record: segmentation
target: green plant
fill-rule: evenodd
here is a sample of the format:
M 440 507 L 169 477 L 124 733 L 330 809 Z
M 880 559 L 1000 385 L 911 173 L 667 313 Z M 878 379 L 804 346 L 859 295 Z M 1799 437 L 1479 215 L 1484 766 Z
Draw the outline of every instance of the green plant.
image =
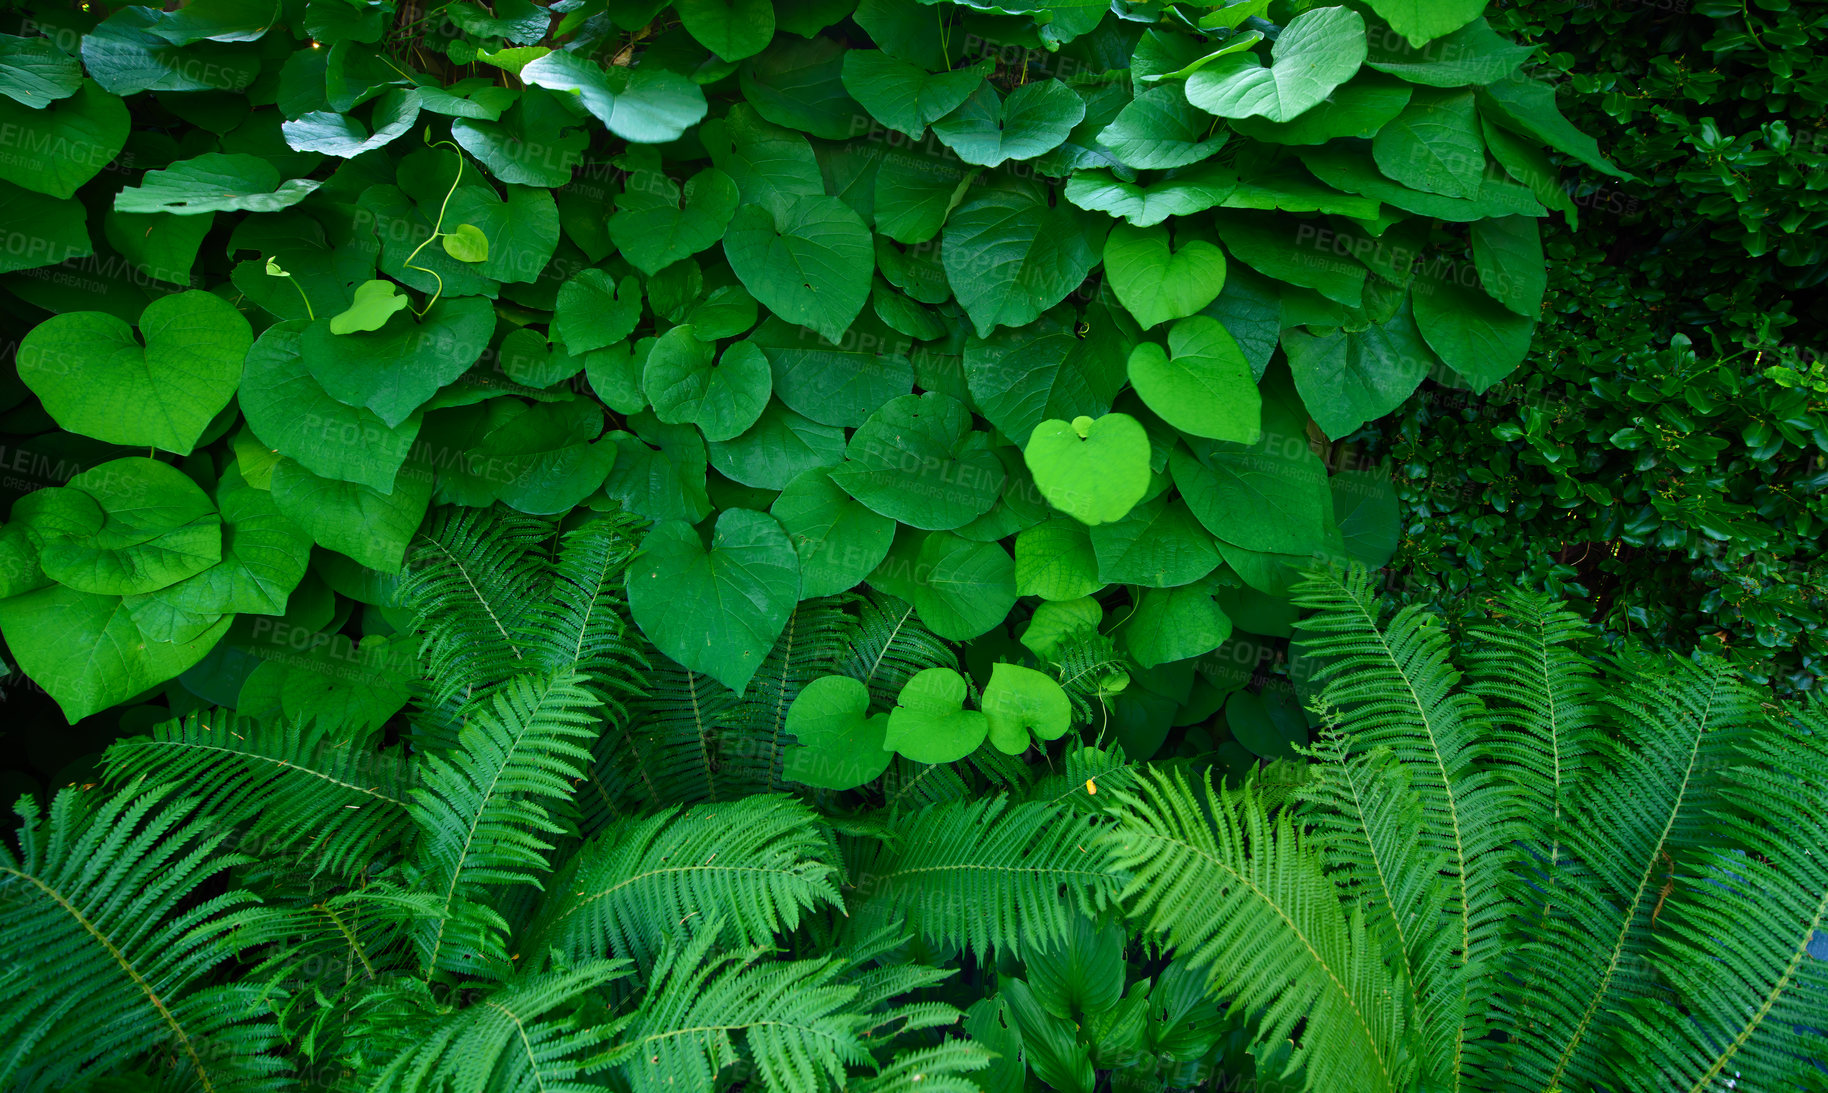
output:
M 1315 452 L 1397 406 L 1431 370 L 1492 385 L 1520 361 L 1536 324 L 1543 264 L 1535 223 L 1557 196 L 1544 146 L 1612 170 L 1472 5 L 1067 4 L 1018 10 L 949 3 L 524 3 L 226 0 L 170 11 L 138 6 L 36 12 L 0 44 L 0 119 L 18 139 L 2 198 L 0 286 L 19 345 L 4 404 L 23 449 L 79 474 L 22 474 L 0 541 L 0 625 L 12 662 L 75 722 L 121 707 L 33 766 L 39 786 L 82 778 L 115 731 L 217 705 L 254 717 L 388 724 L 410 691 L 398 575 L 417 534 L 449 506 L 579 520 L 618 510 L 650 522 L 627 586 L 634 623 L 654 648 L 656 689 L 763 716 L 758 673 L 806 604 L 861 587 L 903 602 L 936 637 L 956 645 L 1002 741 L 1058 738 L 1060 698 L 1014 668 L 1051 675 L 1078 723 L 1099 722 L 1134 756 L 1225 745 L 1225 731 L 1182 738 L 1252 677 L 1197 667 L 1229 645 L 1279 640 L 1292 565 L 1317 555 L 1382 564 L 1395 540 L 1393 492 L 1375 474 L 1329 476 Z M 737 784 L 768 785 L 785 747 L 731 766 Z
M 1828 973 L 1808 948 L 1828 917 L 1828 877 L 1815 850 L 1828 809 L 1828 719 L 1820 702 L 1784 709 L 1763 701 L 1725 666 L 1635 653 L 1596 663 L 1588 626 L 1538 595 L 1508 595 L 1473 634 L 1460 676 L 1436 618 L 1411 605 L 1384 622 L 1364 578 L 1317 576 L 1297 589 L 1298 600 L 1318 611 L 1303 623 L 1305 647 L 1317 660 L 1325 727 L 1307 783 L 1285 807 L 1257 787 L 1215 788 L 1208 777 L 1153 770 L 1115 796 L 1118 825 L 1103 838 L 1127 881 L 1129 912 L 1257 1015 L 1257 1043 L 1276 1043 L 1301 1025 L 1292 1061 L 1311 1090 L 1788 1089 L 1814 1077 L 1828 1023 Z

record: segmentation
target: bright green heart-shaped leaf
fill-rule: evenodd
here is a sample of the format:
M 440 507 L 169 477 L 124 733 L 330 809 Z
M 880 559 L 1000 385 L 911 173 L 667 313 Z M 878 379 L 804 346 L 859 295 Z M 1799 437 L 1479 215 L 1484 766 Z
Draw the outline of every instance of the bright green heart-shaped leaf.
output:
M 1179 587 L 1144 591 L 1134 613 L 1125 625 L 1125 643 L 1137 663 L 1146 668 L 1199 656 L 1218 648 L 1232 634 L 1232 621 L 1215 601 L 1210 591 L 1198 584 Z
M 235 468 L 229 467 L 218 484 L 215 496 L 224 528 L 220 562 L 170 586 L 149 594 L 172 609 L 208 616 L 238 613 L 284 615 L 289 597 L 305 575 L 312 542 L 306 533 L 281 514 L 269 492 L 250 487 Z
M 463 223 L 440 237 L 440 243 L 446 253 L 456 260 L 468 263 L 479 263 L 487 261 L 490 249 L 489 240 L 480 228 L 471 223 Z
M 827 468 L 812 468 L 795 477 L 781 492 L 769 509 L 793 541 L 800 563 L 802 600 L 837 594 L 854 588 L 886 558 L 895 534 L 896 522 L 863 506 L 832 481 Z
M 1257 551 L 1307 555 L 1324 542 L 1325 468 L 1308 447 L 1305 437 L 1267 428 L 1255 444 L 1241 451 L 1234 445 L 1200 444 L 1198 452 L 1179 444 L 1171 455 L 1170 466 L 1175 484 L 1196 519 L 1218 538 Z
M 1123 413 L 1109 413 L 1096 420 L 1083 415 L 1070 422 L 1047 419 L 1034 429 L 1023 456 L 1039 490 L 1051 505 L 1091 526 L 1121 520 L 1144 497 L 1150 482 L 1150 442 L 1138 420 Z
M 870 232 L 853 210 L 837 197 L 803 197 L 795 200 L 778 216 L 759 206 L 743 206 L 731 219 L 724 238 L 724 250 L 733 271 L 756 299 L 784 320 L 814 328 L 829 340 L 838 341 L 866 303 L 874 264 L 874 247 Z
M 942 258 L 950 286 L 981 337 L 997 326 L 1025 326 L 1057 303 L 1081 283 L 1099 261 L 1107 225 L 1064 204 L 1052 207 L 1040 190 L 1026 187 L 1018 191 L 994 190 L 958 208 L 947 221 L 943 233 Z
M 1103 619 L 1103 611 L 1095 598 L 1087 597 L 1077 600 L 1044 602 L 1038 605 L 1027 628 L 1023 631 L 1020 641 L 1041 657 L 1051 657 L 1061 641 L 1069 636 L 1095 632 Z
M 736 61 L 760 52 L 774 36 L 776 23 L 775 11 L 771 0 L 676 0 L 673 6 L 687 32 L 708 50 L 725 61 Z
M 832 479 L 865 506 L 902 523 L 926 530 L 948 530 L 960 527 L 990 509 L 997 499 L 1005 473 L 983 434 L 972 432 L 970 412 L 958 401 L 935 391 L 920 395 L 904 395 L 890 401 L 856 430 L 849 442 L 844 463 L 832 472 Z
M 969 337 L 962 362 L 966 381 L 977 410 L 1008 437 L 1027 437 L 1043 419 L 1107 413 L 1124 381 L 1124 362 L 1129 343 L 1113 317 L 1102 308 L 1089 309 L 1082 320 L 1063 307 L 1048 312 L 1037 322 L 1023 327 L 999 329 L 987 337 Z
M 60 585 L 53 586 L 0 601 L 0 630 L 20 668 L 50 694 L 70 723 L 125 701 L 180 674 L 203 658 L 227 631 L 232 619 L 224 617 L 187 642 L 169 643 L 153 640 L 140 629 L 120 597 L 89 594 Z
M 1154 170 L 1181 167 L 1206 159 L 1223 146 L 1229 134 L 1216 126 L 1211 117 L 1188 104 L 1181 85 L 1171 84 L 1142 92 L 1120 112 L 1115 120 L 1099 133 L 1098 140 L 1130 168 Z
M 1425 342 L 1451 368 L 1471 384 L 1475 392 L 1483 392 L 1515 370 L 1527 354 L 1535 322 L 1507 308 L 1478 289 L 1461 284 L 1457 279 L 1418 275 L 1412 290 L 1415 324 Z
M 1167 423 L 1192 435 L 1247 444 L 1257 441 L 1261 426 L 1261 398 L 1249 364 L 1237 343 L 1219 322 L 1202 315 L 1180 320 L 1170 329 L 1168 350 L 1153 342 L 1140 343 L 1131 354 L 1128 365 L 1129 378 L 1139 397 Z
M 990 742 L 1005 754 L 1019 755 L 1029 748 L 1031 738 L 1042 741 L 1057 739 L 1071 727 L 1071 703 L 1058 682 L 1040 671 L 1009 663 L 998 663 L 993 667 L 991 678 L 984 690 L 982 704 Z
M 1410 188 L 1462 199 L 1476 199 L 1482 187 L 1486 160 L 1472 91 L 1417 88 L 1404 112 L 1377 132 L 1372 142 L 1373 159 L 1385 176 Z
M 1063 517 L 1049 520 L 1023 530 L 1017 535 L 1015 545 L 1015 582 L 1018 595 L 1034 595 L 1046 600 L 1074 600 L 1101 590 L 1104 584 L 1099 578 L 1097 561 L 1085 525 L 1077 520 Z
M 619 284 L 603 269 L 586 269 L 571 277 L 559 288 L 554 309 L 553 330 L 570 354 L 579 355 L 622 342 L 632 333 L 641 313 L 641 291 L 638 279 L 629 276 Z
M 486 349 L 496 321 L 488 300 L 476 298 L 444 299 L 432 305 L 423 321 L 396 321 L 373 333 L 334 334 L 328 319 L 311 323 L 301 335 L 300 351 L 307 368 L 328 394 L 345 404 L 371 408 L 389 427 L 398 427 L 412 412 L 469 368 Z
M 663 143 L 675 140 L 705 116 L 708 107 L 703 91 L 687 77 L 659 66 L 611 66 L 608 70 L 571 52 L 557 51 L 524 65 L 519 76 L 525 83 L 576 96 L 583 106 L 616 136 L 633 143 Z
M 390 574 L 399 572 L 407 545 L 425 517 L 433 486 L 430 469 L 410 463 L 397 475 L 389 494 L 364 485 L 320 477 L 288 458 L 274 467 L 270 492 L 282 515 L 304 530 L 316 544 L 343 554 L 370 569 Z
M 911 593 L 913 604 L 923 621 L 935 634 L 952 641 L 968 641 L 996 627 L 1014 606 L 1017 596 L 1014 580 L 1014 563 L 1003 547 L 994 542 L 975 542 L 948 532 L 936 532 L 926 537 L 917 556 Z
M 1339 439 L 1396 408 L 1416 389 L 1437 359 L 1424 342 L 1407 305 L 1385 322 L 1354 332 L 1332 327 L 1320 335 L 1301 328 L 1285 332 L 1283 344 L 1295 383 L 1310 414 L 1329 438 Z
M 116 444 L 153 447 L 186 455 L 233 396 L 252 337 L 249 322 L 221 297 L 201 291 L 189 291 L 162 297 L 147 305 L 139 320 L 143 346 L 125 321 L 103 312 L 67 312 L 48 319 L 29 332 L 17 351 L 19 377 L 37 394 L 54 420 L 65 429 Z
M 82 75 L 79 63 L 45 37 L 23 37 L 6 34 L 0 36 L 0 93 L 31 108 L 42 108 L 50 103 L 76 94 L 82 85 Z
M 1486 0 L 1372 0 L 1370 7 L 1398 33 L 1404 36 L 1412 46 L 1418 47 L 1461 28 L 1480 16 L 1486 7 Z
M 799 569 L 793 546 L 779 524 L 767 514 L 733 507 L 720 512 L 708 552 L 695 529 L 680 520 L 658 523 L 643 540 L 640 557 L 629 568 L 627 582 L 630 610 L 638 626 L 657 649 L 690 670 L 706 673 L 740 696 L 791 616 L 799 597 Z
M 421 96 L 416 89 L 395 88 L 383 93 L 375 104 L 372 116 L 372 132 L 358 120 L 334 111 L 312 111 L 296 119 L 283 122 L 281 127 L 288 146 L 297 151 L 311 152 L 343 158 L 350 158 L 385 146 L 412 129 L 421 109 Z
M 744 432 L 759 418 L 771 395 L 771 375 L 767 359 L 759 348 L 747 341 L 730 345 L 714 365 L 715 343 L 698 340 L 693 327 L 680 324 L 662 335 L 649 353 L 643 376 L 643 387 L 657 417 L 670 424 L 696 424 L 708 441 L 731 440 Z
M 1253 53 L 1232 54 L 1210 63 L 1188 78 L 1185 93 L 1192 105 L 1222 118 L 1239 118 L 1261 115 L 1275 122 L 1288 122 L 1323 101 L 1332 91 L 1358 71 L 1367 55 L 1366 26 L 1362 16 L 1346 7 L 1327 7 L 1306 10 L 1284 26 L 1271 51 L 1272 63 L 1265 67 Z
M 911 392 L 915 378 L 913 363 L 907 355 L 913 344 L 867 314 L 860 317 L 837 343 L 826 339 L 813 330 L 771 317 L 750 339 L 769 358 L 775 395 L 788 407 L 820 424 L 856 428 L 892 399 Z
M 158 591 L 203 571 L 221 561 L 223 544 L 221 520 L 207 494 L 178 468 L 142 456 L 111 460 L 74 477 L 64 489 L 82 494 L 95 504 L 90 523 L 75 525 L 70 509 L 61 505 L 56 523 L 27 521 L 38 542 L 39 564 L 48 578 L 79 591 L 103 595 L 129 595 Z
M 246 153 L 208 153 L 144 174 L 140 186 L 123 189 L 115 198 L 114 209 L 130 213 L 171 213 L 185 216 L 227 211 L 276 212 L 300 203 L 322 184 L 311 179 L 293 179 L 282 182 L 278 169 L 266 159 Z
M 91 81 L 84 81 L 73 95 L 33 105 L 0 100 L 0 130 L 6 150 L 5 179 L 23 188 L 60 198 L 71 198 L 78 188 L 105 169 L 124 148 L 131 124 L 126 104 Z
M 1083 209 L 1105 212 L 1141 227 L 1159 224 L 1170 216 L 1186 216 L 1212 208 L 1223 202 L 1237 187 L 1237 174 L 1231 167 L 1202 163 L 1178 171 L 1166 178 L 1146 184 L 1120 180 L 1107 170 L 1076 171 L 1063 191 L 1069 202 Z
M 397 287 L 393 282 L 380 279 L 371 279 L 356 287 L 350 307 L 329 319 L 329 329 L 332 334 L 339 335 L 380 330 L 392 316 L 408 307 L 409 301 L 404 297 L 397 295 Z
M 1141 228 L 1119 223 L 1106 239 L 1104 258 L 1107 277 L 1118 298 L 1145 330 L 1166 321 L 1194 315 L 1213 301 L 1223 289 L 1226 273 L 1225 255 L 1216 245 L 1197 239 L 1184 242 L 1180 248 L 1171 251 L 1168 230 L 1164 227 Z
M 902 688 L 895 708 L 890 712 L 884 746 L 917 762 L 932 764 L 955 762 L 976 750 L 988 734 L 988 720 L 982 712 L 963 710 L 967 687 L 964 678 L 951 668 L 929 668 L 915 674 Z
M 711 247 L 721 239 L 740 202 L 737 186 L 730 176 L 713 166 L 699 170 L 681 187 L 663 172 L 658 154 L 649 149 L 634 148 L 619 159 L 627 174 L 623 190 L 615 196 L 616 213 L 609 218 L 608 231 L 623 256 L 642 273 L 652 274 L 666 266 Z
M 949 115 L 932 122 L 934 134 L 968 163 L 994 168 L 1008 160 L 1030 160 L 1060 145 L 1085 116 L 1085 103 L 1074 90 L 1055 78 L 1024 84 L 1004 98 L 987 79 Z
M 392 491 L 395 476 L 419 433 L 421 416 L 411 415 L 397 427 L 390 427 L 370 410 L 346 405 L 330 397 L 305 367 L 300 346 L 307 321 L 292 320 L 269 327 L 246 354 L 237 402 L 259 442 L 297 461 L 318 476 L 360 483 L 382 492 Z
M 983 65 L 935 74 L 883 51 L 856 49 L 845 52 L 842 71 L 845 88 L 879 123 L 919 140 L 928 126 L 956 109 L 982 85 Z
M 1199 525 L 1183 501 L 1169 500 L 1164 494 L 1135 507 L 1124 519 L 1088 529 L 1100 580 L 1107 584 L 1132 584 L 1150 587 L 1171 587 L 1192 583 L 1211 573 L 1221 561 L 1210 534 Z
M 803 687 L 789 708 L 784 725 L 798 743 L 788 751 L 783 763 L 783 777 L 801 784 L 836 790 L 859 788 L 884 773 L 895 754 L 884 746 L 890 715 L 867 716 L 870 696 L 865 684 L 848 676 L 829 675 L 816 678 Z

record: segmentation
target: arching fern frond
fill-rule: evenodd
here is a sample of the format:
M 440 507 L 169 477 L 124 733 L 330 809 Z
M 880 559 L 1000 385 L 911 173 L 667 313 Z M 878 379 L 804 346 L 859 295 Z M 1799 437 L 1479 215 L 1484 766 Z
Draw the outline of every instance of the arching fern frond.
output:
M 482 1093 L 597 1093 L 604 1085 L 589 1078 L 609 1065 L 608 1046 L 628 1019 L 610 1019 L 592 997 L 603 985 L 628 973 L 625 961 L 592 959 L 565 970 L 524 974 L 458 1008 L 411 1023 L 413 1043 L 381 1068 L 367 1087 L 373 1093 L 409 1093 L 453 1089 Z
M 1409 1091 L 1416 1066 L 1407 1053 L 1405 995 L 1358 911 L 1347 912 L 1316 848 L 1308 845 L 1285 813 L 1269 817 L 1248 785 L 1238 792 L 1215 789 L 1208 779 L 1195 791 L 1181 775 L 1150 770 L 1135 790 L 1116 791 L 1116 825 L 1097 840 L 1113 867 L 1131 874 L 1122 894 L 1133 917 L 1174 946 L 1176 958 L 1205 970 L 1217 994 L 1234 995 L 1259 1016 L 1257 1043 L 1266 1046 L 1288 1039 L 1298 1024 L 1304 1025 L 1290 1063 L 1306 1067 L 1308 1088 L 1336 1093 L 1364 1090 Z
M 548 580 L 549 565 L 546 544 L 556 531 L 552 522 L 498 507 L 489 510 L 451 506 L 440 509 L 410 547 L 396 593 L 399 603 L 414 614 L 416 628 L 424 633 L 422 653 L 431 683 L 428 705 L 437 706 L 463 694 L 479 693 L 528 668 L 523 623 Z
M 957 652 L 922 623 L 911 605 L 891 595 L 871 589 L 859 600 L 857 628 L 835 669 L 864 683 L 869 690 L 872 709 L 886 709 L 893 706 L 904 683 L 920 671 L 934 667 L 957 667 Z
M 109 796 L 69 789 L 57 793 L 46 817 L 29 797 L 20 801 L 19 851 L 0 841 L 0 1039 L 0 1086 L 10 1090 L 60 1093 L 154 1051 L 167 1057 L 194 1087 L 216 1093 L 279 1092 L 289 1087 L 275 1055 L 276 1027 L 252 986 L 210 984 L 211 973 L 235 957 L 234 931 L 252 914 L 250 897 L 238 891 L 203 899 L 194 894 L 205 882 L 250 859 L 219 849 L 232 829 L 215 821 L 197 798 L 175 796 L 175 786 L 134 786 Z
M 971 801 L 928 806 L 893 820 L 893 843 L 862 847 L 852 856 L 850 884 L 852 928 L 869 933 L 901 917 L 909 929 L 938 945 L 963 945 L 983 957 L 994 950 L 1017 954 L 1064 939 L 1073 912 L 1092 913 L 1108 904 L 1116 889 L 1116 878 L 1093 850 L 1094 824 L 1050 803 L 1016 802 L 1000 795 Z
M 923 1093 L 981 1093 L 981 1086 L 969 1076 L 989 1066 L 991 1057 L 989 1050 L 969 1040 L 948 1040 L 936 1045 L 900 1052 L 874 1075 L 852 1081 L 848 1087 L 851 1093 L 902 1093 L 917 1089 Z
M 588 840 L 561 871 L 523 948 L 529 954 L 556 948 L 575 957 L 613 954 L 649 967 L 673 932 L 714 909 L 726 927 L 725 943 L 745 948 L 771 942 L 776 931 L 796 929 L 803 914 L 823 905 L 841 906 L 833 865 L 816 857 L 827 847 L 817 828 L 818 816 L 795 798 L 773 795 L 669 810 L 643 819 L 621 821 Z
M 771 962 L 754 953 L 717 952 L 722 926 L 714 916 L 686 940 L 670 943 L 656 962 L 647 996 L 620 1046 L 628 1053 L 622 1070 L 635 1093 L 667 1093 L 716 1089 L 713 1076 L 744 1063 L 753 1068 L 750 1086 L 773 1093 L 812 1093 L 845 1088 L 846 1066 L 870 1062 L 857 1034 L 863 1018 L 849 1009 L 858 988 L 838 981 L 845 964 L 836 958 Z
M 617 720 L 626 715 L 622 704 L 637 691 L 640 674 L 648 667 L 628 624 L 621 580 L 638 544 L 641 521 L 624 513 L 601 515 L 563 534 L 547 585 L 521 613 L 514 640 L 537 670 L 559 673 L 578 672 L 603 702 L 606 717 Z
M 407 829 L 407 809 L 415 768 L 402 754 L 377 748 L 366 734 L 350 735 L 331 725 L 282 724 L 235 717 L 230 711 L 213 710 L 158 724 L 149 734 L 113 743 L 104 757 L 108 785 L 118 787 L 137 780 L 180 784 L 187 793 L 209 798 L 217 821 L 247 825 L 254 842 L 268 852 L 289 851 L 304 856 L 313 870 L 348 876 L 397 846 Z
M 586 746 L 596 735 L 597 702 L 576 673 L 549 677 L 517 677 L 498 689 L 487 706 L 472 712 L 452 751 L 425 757 L 410 811 L 420 836 L 413 857 L 425 890 L 435 894 L 445 916 L 420 926 L 418 939 L 427 976 L 444 967 L 474 971 L 479 962 L 505 968 L 507 955 L 501 939 L 508 925 L 487 903 L 472 899 L 483 886 L 535 883 L 551 867 L 545 855 L 564 828 L 553 817 L 552 806 L 567 802 L 590 756 Z

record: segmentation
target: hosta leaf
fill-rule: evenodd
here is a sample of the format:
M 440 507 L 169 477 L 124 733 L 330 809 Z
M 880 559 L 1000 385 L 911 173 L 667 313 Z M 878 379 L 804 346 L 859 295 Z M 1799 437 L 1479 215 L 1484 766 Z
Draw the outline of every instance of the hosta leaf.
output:
M 630 609 L 637 625 L 657 649 L 690 670 L 704 672 L 740 695 L 781 633 L 799 598 L 799 570 L 794 548 L 778 523 L 766 514 L 733 507 L 720 512 L 708 551 L 694 528 L 680 520 L 658 523 L 643 540 L 641 556 L 628 571 L 627 584 Z

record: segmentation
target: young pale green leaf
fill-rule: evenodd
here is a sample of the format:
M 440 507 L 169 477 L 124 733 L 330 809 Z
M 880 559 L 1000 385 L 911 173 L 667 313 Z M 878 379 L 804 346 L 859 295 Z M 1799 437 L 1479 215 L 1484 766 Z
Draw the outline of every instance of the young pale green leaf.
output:
M 1023 456 L 1039 490 L 1051 505 L 1090 526 L 1122 520 L 1146 494 L 1151 480 L 1149 439 L 1141 424 L 1128 414 L 1110 413 L 1095 420 L 1083 415 L 1068 422 L 1055 419 L 1041 422 L 1033 431 Z
M 1208 64 L 1187 79 L 1186 94 L 1192 105 L 1222 118 L 1241 118 L 1260 115 L 1278 123 L 1290 121 L 1322 102 L 1334 89 L 1356 74 L 1366 57 L 1366 27 L 1362 16 L 1347 7 L 1327 7 L 1306 10 L 1284 26 L 1271 51 L 1272 63 L 1265 67 L 1254 54 L 1232 54 Z
M 16 354 L 20 379 L 37 394 L 53 419 L 65 429 L 116 444 L 155 447 L 181 455 L 190 453 L 210 424 L 233 397 L 252 338 L 250 324 L 226 300 L 201 290 L 164 296 L 147 305 L 139 320 L 143 346 L 125 321 L 103 312 L 66 312 L 47 319 L 27 333 Z
M 1217 320 L 1201 315 L 1180 320 L 1170 329 L 1167 352 L 1156 342 L 1141 342 L 1129 356 L 1128 373 L 1132 386 L 1147 405 L 1167 423 L 1191 435 L 1246 444 L 1255 443 L 1261 430 L 1261 399 L 1250 366 L 1238 344 Z
M 1019 755 L 1028 749 L 1032 738 L 1042 742 L 1058 739 L 1070 729 L 1072 714 L 1070 701 L 1058 682 L 1040 671 L 1008 663 L 998 663 L 993 667 L 990 681 L 985 688 L 981 705 L 986 718 L 989 741 L 1005 754 Z
M 809 326 L 833 342 L 840 340 L 867 302 L 875 252 L 870 232 L 853 210 L 837 197 L 806 197 L 794 200 L 778 216 L 761 207 L 745 204 L 731 219 L 724 237 L 724 251 L 737 277 L 757 300 L 787 321 Z
M 793 546 L 777 521 L 763 513 L 733 507 L 720 512 L 708 551 L 694 528 L 680 520 L 658 523 L 643 540 L 640 558 L 627 573 L 629 607 L 638 626 L 657 649 L 690 670 L 704 673 L 741 695 L 784 628 L 799 598 L 799 568 Z
M 852 789 L 871 782 L 886 770 L 894 755 L 885 745 L 890 714 L 867 715 L 870 698 L 866 685 L 850 676 L 830 675 L 811 680 L 794 699 L 786 715 L 785 726 L 797 741 L 784 758 L 782 776 L 802 784 L 836 790 Z
M 486 262 L 491 251 L 488 236 L 476 224 L 462 223 L 440 236 L 440 243 L 445 252 L 458 261 L 472 264 Z
M 955 670 L 948 668 L 929 668 L 914 675 L 902 688 L 895 708 L 890 712 L 884 746 L 917 762 L 933 764 L 954 762 L 971 753 L 984 741 L 988 731 L 987 717 L 982 712 L 965 710 L 966 682 Z
M 1212 243 L 1196 239 L 1185 241 L 1180 248 L 1171 250 L 1168 230 L 1164 227 L 1141 228 L 1119 223 L 1107 237 L 1104 254 L 1106 274 L 1118 299 L 1145 330 L 1166 321 L 1194 315 L 1216 299 L 1225 284 L 1226 266 L 1223 252 Z
M 397 294 L 397 285 L 393 282 L 381 279 L 370 279 L 355 288 L 350 307 L 328 319 L 331 334 L 340 335 L 381 330 L 392 316 L 407 308 L 410 302 L 404 297 Z

